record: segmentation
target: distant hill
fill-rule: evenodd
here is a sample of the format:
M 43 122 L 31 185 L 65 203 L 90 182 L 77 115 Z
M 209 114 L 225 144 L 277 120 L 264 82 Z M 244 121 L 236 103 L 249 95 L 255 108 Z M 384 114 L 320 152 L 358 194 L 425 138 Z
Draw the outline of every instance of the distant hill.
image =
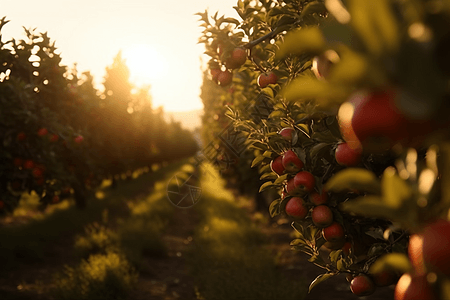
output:
M 172 117 L 174 121 L 180 122 L 183 128 L 188 129 L 192 131 L 193 130 L 197 127 L 201 127 L 201 118 L 203 114 L 203 109 L 198 109 L 200 110 L 185 111 L 181 112 L 175 112 L 165 111 L 164 114 L 167 121 L 171 121 L 170 120 Z

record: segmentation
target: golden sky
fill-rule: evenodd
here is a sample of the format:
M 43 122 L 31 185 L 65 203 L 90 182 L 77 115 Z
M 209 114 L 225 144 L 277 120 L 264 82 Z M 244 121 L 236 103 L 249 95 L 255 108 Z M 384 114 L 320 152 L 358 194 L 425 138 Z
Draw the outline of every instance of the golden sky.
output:
M 4 41 L 12 37 L 19 39 L 24 37 L 22 26 L 29 28 L 37 28 L 37 32 L 48 32 L 49 37 L 55 41 L 63 59 L 62 63 L 70 67 L 76 62 L 79 72 L 90 71 L 94 75 L 97 84 L 101 84 L 105 73 L 105 68 L 112 63 L 114 57 L 121 49 L 129 64 L 132 80 L 140 84 L 150 83 L 154 106 L 163 105 L 166 111 L 183 111 L 203 108 L 199 98 L 201 79 L 200 59 L 205 47 L 196 43 L 201 31 L 196 13 L 207 9 L 211 14 L 217 11 L 222 15 L 238 18 L 237 14 L 232 7 L 236 5 L 237 0 L 196 0 L 192 1 L 132 0 L 79 0 L 75 1 L 63 0 L 2 0 L 0 18 L 6 16 L 10 23 L 5 26 L 2 31 Z

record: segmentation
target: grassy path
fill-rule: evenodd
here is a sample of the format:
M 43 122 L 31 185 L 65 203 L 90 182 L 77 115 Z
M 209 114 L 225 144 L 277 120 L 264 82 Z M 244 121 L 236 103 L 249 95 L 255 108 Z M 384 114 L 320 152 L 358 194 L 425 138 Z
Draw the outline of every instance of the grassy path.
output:
M 181 209 L 171 204 L 167 197 L 168 184 L 175 174 L 182 177 L 196 170 L 187 160 L 152 173 L 146 173 L 131 181 L 124 182 L 115 190 L 104 188 L 99 191 L 102 199 L 92 200 L 88 211 L 79 211 L 72 207 L 64 207 L 46 216 L 21 225 L 0 225 L 0 257 L 4 257 L 4 264 L 0 266 L 0 299 L 53 299 L 57 300 L 72 299 L 199 300 L 245 299 L 272 300 L 358 299 L 349 290 L 344 278 L 333 278 L 306 296 L 307 283 L 322 271 L 308 263 L 306 257 L 289 250 L 290 230 L 287 220 L 279 219 L 278 224 L 258 213 L 252 213 L 251 201 L 238 197 L 224 188 L 224 183 L 213 169 L 204 166 L 189 183 L 202 189 L 200 201 L 192 208 Z M 389 299 L 389 293 L 377 292 L 370 300 Z

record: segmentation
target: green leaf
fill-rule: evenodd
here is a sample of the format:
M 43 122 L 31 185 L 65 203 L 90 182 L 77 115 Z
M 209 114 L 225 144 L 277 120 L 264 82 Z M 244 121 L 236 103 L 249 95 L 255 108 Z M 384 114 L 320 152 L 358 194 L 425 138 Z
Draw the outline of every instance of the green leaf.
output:
M 381 180 L 381 184 L 383 199 L 385 203 L 391 207 L 396 208 L 401 207 L 404 201 L 412 197 L 412 191 L 406 182 L 399 177 L 393 167 L 388 167 L 384 172 Z
M 369 270 L 370 273 L 375 274 L 388 270 L 396 270 L 402 273 L 410 272 L 412 268 L 409 260 L 408 256 L 402 253 L 390 253 L 381 257 L 374 262 L 371 266 Z
M 240 25 L 240 22 L 237 20 L 233 18 L 226 18 L 222 20 L 222 22 L 231 23 L 232 23 L 238 26 Z
M 307 15 L 309 15 L 315 13 L 324 13 L 326 12 L 326 8 L 323 2 L 315 1 L 311 1 L 313 2 L 309 2 L 307 5 L 306 4 L 302 10 L 301 15 L 300 13 L 301 18 L 303 18 Z
M 273 201 L 272 202 L 269 207 L 269 211 L 271 218 L 275 217 L 276 215 L 280 214 L 280 207 L 281 199 L 277 199 Z
M 322 51 L 325 47 L 325 41 L 319 28 L 317 27 L 310 27 L 294 30 L 286 34 L 284 41 L 281 45 L 275 56 L 275 60 L 280 60 L 289 54 L 300 55 L 306 53 L 318 53 Z
M 298 238 L 299 239 L 295 239 L 290 242 L 290 246 L 306 245 L 306 241 L 304 239 Z
M 381 187 L 379 182 L 375 174 L 365 169 L 359 168 L 347 168 L 334 175 L 326 184 L 325 187 L 328 190 L 332 191 L 339 192 L 355 189 L 359 191 L 364 191 L 376 194 L 381 194 Z
M 266 159 L 266 157 L 262 155 L 260 155 L 256 157 L 255 158 L 252 162 L 251 167 L 252 168 L 256 166 Z
M 267 181 L 269 182 L 264 182 L 266 183 L 262 184 L 259 190 L 259 192 L 261 192 L 274 185 L 271 181 Z
M 281 184 L 287 179 L 288 175 L 289 174 L 286 174 L 282 175 L 279 177 L 274 181 L 274 185 L 278 185 Z
M 269 115 L 269 119 L 277 118 L 281 118 L 286 117 L 286 112 L 280 110 L 276 110 L 274 111 Z
M 265 151 L 263 154 L 264 157 L 268 158 L 272 158 L 273 152 L 269 151 Z
M 399 211 L 390 207 L 384 203 L 381 197 L 373 196 L 365 196 L 341 204 L 340 208 L 345 211 L 350 212 L 367 217 L 384 218 L 394 220 L 398 220 L 399 216 Z
M 342 256 L 342 250 L 335 250 L 331 252 L 330 253 L 329 255 L 330 261 L 334 263 L 335 262 Z
M 316 287 L 319 283 L 323 282 L 328 279 L 336 275 L 335 273 L 325 273 L 327 274 L 322 274 L 317 277 L 311 283 L 309 287 L 308 293 L 310 293 L 314 287 Z

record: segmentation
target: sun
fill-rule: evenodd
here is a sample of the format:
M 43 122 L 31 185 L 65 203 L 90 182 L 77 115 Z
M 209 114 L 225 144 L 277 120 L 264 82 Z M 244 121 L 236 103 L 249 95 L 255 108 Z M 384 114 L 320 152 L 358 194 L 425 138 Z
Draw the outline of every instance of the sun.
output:
M 123 56 L 130 71 L 130 81 L 137 85 L 151 84 L 165 76 L 167 69 L 167 62 L 162 54 L 154 46 L 143 44 L 135 44 L 127 47 L 123 50 Z

